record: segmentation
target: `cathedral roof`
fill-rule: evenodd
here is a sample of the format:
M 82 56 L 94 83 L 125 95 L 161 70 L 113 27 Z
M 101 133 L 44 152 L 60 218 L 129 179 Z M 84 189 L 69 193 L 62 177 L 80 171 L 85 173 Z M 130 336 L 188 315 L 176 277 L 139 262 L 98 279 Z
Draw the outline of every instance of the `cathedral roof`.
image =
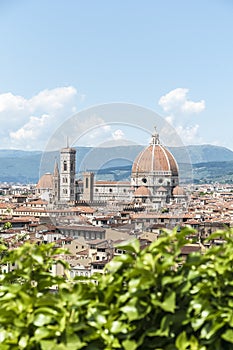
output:
M 150 191 L 147 187 L 143 186 L 141 186 L 135 190 L 134 195 L 136 197 L 147 197 L 151 196 L 151 192 Z
M 173 190 L 173 195 L 176 196 L 184 196 L 185 194 L 185 192 L 183 188 L 179 186 L 176 186 Z
M 53 175 L 51 173 L 47 173 L 43 175 L 39 180 L 36 187 L 38 189 L 52 189 L 53 187 Z
M 160 144 L 159 136 L 156 130 L 152 137 L 151 144 L 139 153 L 134 162 L 132 168 L 132 174 L 142 173 L 161 172 L 170 172 L 174 175 L 178 175 L 178 166 L 174 157 L 165 147 Z
M 167 192 L 167 188 L 166 190 L 165 187 L 161 187 L 163 186 L 159 187 L 157 191 L 160 192 Z

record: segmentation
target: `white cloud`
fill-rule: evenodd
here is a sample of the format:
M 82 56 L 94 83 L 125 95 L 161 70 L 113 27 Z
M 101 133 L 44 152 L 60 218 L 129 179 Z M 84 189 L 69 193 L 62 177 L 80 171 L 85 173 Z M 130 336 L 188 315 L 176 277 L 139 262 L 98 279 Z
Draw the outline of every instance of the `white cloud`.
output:
M 177 88 L 164 95 L 159 99 L 159 104 L 166 113 L 169 113 L 169 115 L 165 116 L 165 120 L 174 127 L 176 133 L 180 137 L 184 144 L 192 144 L 199 143 L 202 141 L 199 135 L 199 126 L 198 122 L 193 125 L 191 117 L 200 113 L 205 110 L 205 102 L 206 101 L 202 100 L 195 102 L 189 99 L 188 100 L 188 96 L 189 89 L 185 88 Z
M 168 116 L 166 116 L 165 119 L 169 124 L 173 125 L 174 120 L 174 116 L 170 115 Z
M 0 119 L 1 123 L 0 136 L 0 148 L 14 148 L 43 149 L 50 136 L 62 122 L 75 112 L 79 102 L 83 100 L 83 95 L 79 95 L 74 87 L 70 86 L 65 87 L 60 87 L 53 89 L 47 89 L 39 92 L 39 93 L 28 99 L 22 96 L 12 94 L 11 92 L 0 94 Z
M 197 114 L 201 112 L 205 109 L 205 101 L 203 100 L 196 102 L 189 100 L 187 96 L 189 89 L 185 88 L 176 88 L 168 93 L 161 97 L 159 101 L 159 105 L 162 107 L 165 112 L 179 113 L 186 114 Z
M 199 129 L 199 125 L 198 124 L 194 124 L 196 125 L 188 127 L 179 126 L 175 127 L 176 131 L 181 138 L 185 145 L 193 144 L 198 144 L 202 143 L 202 139 L 200 138 L 198 133 Z
M 4 94 L 0 94 L 0 113 L 7 111 L 17 111 L 22 110 L 25 108 L 26 100 L 21 96 L 14 95 L 11 93 L 2 93 Z
M 50 120 L 52 117 L 46 114 L 45 114 L 40 117 L 31 116 L 28 122 L 22 127 L 16 131 L 14 132 L 10 132 L 10 136 L 12 140 L 18 142 L 18 141 L 23 142 L 28 142 L 36 139 L 39 135 L 41 131 L 41 128 L 43 128 L 49 124 Z
M 48 111 L 54 111 L 60 109 L 62 109 L 67 102 L 73 97 L 77 94 L 77 92 L 75 88 L 71 86 L 67 87 L 57 88 L 50 90 L 47 89 L 40 92 L 35 96 L 28 100 L 28 106 L 29 110 L 33 113 L 35 110 L 40 109 L 45 109 Z
M 119 140 L 123 139 L 124 135 L 125 136 L 124 132 L 120 129 L 116 129 L 118 130 L 115 130 L 112 134 L 113 139 L 115 140 Z

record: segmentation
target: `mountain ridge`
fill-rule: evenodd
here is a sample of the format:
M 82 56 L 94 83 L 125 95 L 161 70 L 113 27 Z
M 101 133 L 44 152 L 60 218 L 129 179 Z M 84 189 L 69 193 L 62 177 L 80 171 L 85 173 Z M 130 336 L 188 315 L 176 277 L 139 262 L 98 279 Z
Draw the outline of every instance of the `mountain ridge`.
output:
M 225 147 L 204 144 L 206 145 L 192 145 L 185 147 L 167 147 L 174 156 L 178 163 L 184 162 L 184 153 L 186 158 L 186 162 L 191 162 L 194 173 L 194 178 L 198 181 L 206 180 L 211 181 L 211 178 L 221 179 L 221 173 L 229 179 L 233 170 L 233 151 Z M 59 159 L 59 151 L 49 152 L 50 158 L 45 167 L 41 166 L 41 159 L 47 157 L 47 153 L 40 151 L 10 150 L 0 150 L 0 159 L 1 163 L 0 170 L 0 182 L 29 183 L 36 183 L 41 175 L 46 172 L 53 172 L 54 162 L 55 158 Z M 101 169 L 112 167 L 117 171 L 117 167 L 126 166 L 130 166 L 137 155 L 146 146 L 134 145 L 128 146 L 120 146 L 104 148 L 86 147 L 77 147 L 77 170 L 81 165 L 81 169 L 97 171 Z M 221 164 L 211 164 L 221 162 Z

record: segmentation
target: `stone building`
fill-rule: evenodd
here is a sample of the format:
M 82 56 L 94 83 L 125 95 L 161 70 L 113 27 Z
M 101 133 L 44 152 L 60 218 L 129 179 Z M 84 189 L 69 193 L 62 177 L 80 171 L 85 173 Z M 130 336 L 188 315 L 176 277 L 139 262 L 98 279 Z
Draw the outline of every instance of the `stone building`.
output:
M 61 149 L 60 154 L 60 190 L 59 188 L 60 196 L 59 201 L 62 202 L 74 202 L 75 200 L 75 174 L 76 150 L 67 146 L 66 148 Z
M 60 150 L 60 169 L 59 171 L 57 162 L 55 163 L 54 174 L 49 177 L 49 187 L 52 188 L 50 197 L 52 204 L 66 204 L 74 205 L 77 200 L 91 204 L 101 202 L 111 203 L 112 202 L 122 202 L 129 203 L 134 207 L 146 207 L 154 209 L 158 209 L 173 201 L 177 203 L 182 202 L 186 198 L 182 188 L 179 187 L 179 174 L 177 162 L 169 150 L 160 143 L 159 135 L 155 128 L 150 144 L 141 151 L 133 162 L 130 181 L 95 181 L 93 172 L 84 171 L 82 181 L 75 181 L 75 173 L 76 149 L 67 147 Z M 44 183 L 43 176 L 38 185 Z M 43 190 L 38 187 L 38 191 Z
M 150 145 L 140 152 L 133 163 L 131 177 L 131 185 L 134 190 L 133 195 L 135 202 L 147 203 L 151 203 L 154 208 L 158 208 L 170 202 L 173 197 L 173 191 L 176 186 L 178 186 L 179 182 L 178 166 L 174 157 L 165 147 L 161 145 L 157 131 L 155 129 Z

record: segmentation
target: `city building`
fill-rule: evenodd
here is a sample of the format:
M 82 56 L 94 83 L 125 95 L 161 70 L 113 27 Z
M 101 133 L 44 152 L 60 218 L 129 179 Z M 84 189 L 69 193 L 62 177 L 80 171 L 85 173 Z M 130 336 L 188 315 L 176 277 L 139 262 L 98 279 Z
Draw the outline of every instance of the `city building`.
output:
M 44 174 L 39 181 L 37 187 L 37 192 L 42 198 L 49 197 L 50 203 L 55 206 L 61 204 L 74 205 L 81 202 L 93 205 L 103 202 L 109 205 L 113 202 L 121 202 L 135 208 L 144 208 L 157 210 L 172 202 L 179 203 L 183 203 L 186 199 L 186 195 L 183 189 L 179 185 L 179 172 L 177 163 L 174 157 L 169 150 L 160 143 L 159 135 L 155 128 L 150 144 L 138 154 L 132 165 L 131 177 L 130 181 L 109 181 L 101 180 L 95 181 L 93 172 L 84 171 L 82 181 L 75 181 L 75 173 L 76 149 L 67 147 L 60 150 L 60 169 L 55 161 L 54 174 Z

